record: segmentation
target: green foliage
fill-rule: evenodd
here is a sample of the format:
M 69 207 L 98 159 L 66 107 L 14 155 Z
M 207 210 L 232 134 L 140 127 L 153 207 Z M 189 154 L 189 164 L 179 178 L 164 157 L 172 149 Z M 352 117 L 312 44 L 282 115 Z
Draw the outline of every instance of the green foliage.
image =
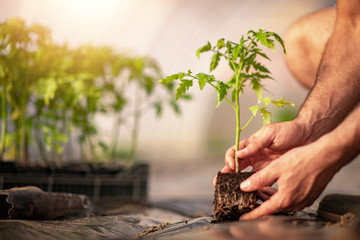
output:
M 193 81 L 198 81 L 200 90 L 203 90 L 206 85 L 213 87 L 217 93 L 217 97 L 216 108 L 225 99 L 235 112 L 236 118 L 236 146 L 238 146 L 241 131 L 248 125 L 258 112 L 262 115 L 264 124 L 268 124 L 271 119 L 271 114 L 266 107 L 271 103 L 278 107 L 282 107 L 286 105 L 294 105 L 290 102 L 284 101 L 284 97 L 279 100 L 272 100 L 269 97 L 263 98 L 263 86 L 262 82 L 267 79 L 272 79 L 270 71 L 258 59 L 262 59 L 270 61 L 270 59 L 260 46 L 267 48 L 275 51 L 275 43 L 279 43 L 286 55 L 286 52 L 283 41 L 276 33 L 260 30 L 256 32 L 251 30 L 237 42 L 227 41 L 223 38 L 217 41 L 216 45 L 213 45 L 209 42 L 197 50 L 196 55 L 199 58 L 202 53 L 208 52 L 212 53 L 210 64 L 210 72 L 214 71 L 219 65 L 221 59 L 225 60 L 233 72 L 233 77 L 226 82 L 215 78 L 214 75 L 210 75 L 203 73 L 193 74 L 190 70 L 186 73 L 173 74 L 159 81 L 164 84 L 179 81 L 177 90 L 176 101 L 187 92 L 193 85 Z M 239 99 L 241 94 L 246 86 L 250 87 L 256 95 L 258 100 L 258 104 L 249 108 L 253 115 L 243 127 L 240 126 L 240 104 Z M 230 92 L 231 98 L 228 97 Z
M 157 61 L 147 56 L 136 57 L 116 53 L 112 48 L 105 46 L 98 47 L 87 44 L 71 50 L 66 44 L 60 45 L 53 43 L 50 34 L 50 30 L 40 25 L 35 24 L 28 26 L 23 20 L 15 18 L 7 20 L 0 24 L 0 99 L 1 109 L 0 114 L 1 122 L 0 161 L 4 159 L 21 159 L 24 164 L 28 163 L 28 146 L 35 142 L 44 161 L 48 162 L 49 152 L 55 152 L 60 159 L 65 145 L 74 134 L 79 135 L 78 141 L 84 151 L 85 157 L 90 160 L 97 160 L 97 149 L 109 153 L 109 146 L 98 138 L 98 127 L 94 120 L 96 114 L 116 115 L 118 119 L 114 128 L 119 130 L 120 125 L 132 125 L 132 132 L 145 109 L 153 109 L 158 116 L 162 114 L 164 104 L 168 104 L 176 113 L 180 113 L 180 108 L 173 98 L 175 94 L 174 83 L 169 83 L 164 85 L 158 84 L 157 80 L 161 77 L 161 71 Z M 125 94 L 130 86 L 135 86 L 136 92 L 142 101 L 134 100 Z M 129 151 L 134 155 L 137 135 L 133 134 L 133 145 Z M 119 131 L 114 131 L 113 141 L 115 149 Z M 86 149 L 90 150 L 91 154 L 85 154 Z M 132 120 L 129 115 L 133 116 Z

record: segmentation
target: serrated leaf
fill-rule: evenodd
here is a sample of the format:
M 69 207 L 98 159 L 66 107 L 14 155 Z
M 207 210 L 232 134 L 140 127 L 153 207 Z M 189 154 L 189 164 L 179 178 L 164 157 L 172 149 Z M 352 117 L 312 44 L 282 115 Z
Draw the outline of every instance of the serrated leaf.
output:
M 266 97 L 260 100 L 262 100 L 263 101 L 265 105 L 269 105 L 271 102 L 271 98 L 270 97 Z
M 265 73 L 270 73 L 270 71 L 264 66 L 260 63 L 256 62 L 252 62 L 252 65 L 255 69 Z
M 257 81 L 253 80 L 252 83 L 252 89 L 255 93 L 257 97 L 258 101 L 259 100 L 263 98 L 262 85 Z
M 203 90 L 204 86 L 205 88 L 206 82 L 206 78 L 205 74 L 201 73 L 197 74 L 197 75 L 199 78 L 198 82 L 200 90 Z
M 259 109 L 259 106 L 258 105 L 254 105 L 254 106 L 249 107 L 250 111 L 252 112 L 253 116 L 257 116 L 256 115 Z
M 178 87 L 176 91 L 176 100 L 178 100 L 181 96 L 185 94 L 188 89 L 189 91 L 189 88 L 193 85 L 193 81 L 191 80 L 182 80 Z
M 294 103 L 288 101 L 284 101 L 284 97 L 280 98 L 282 99 L 276 100 L 272 100 L 271 102 L 278 107 L 283 107 L 285 105 L 295 106 Z
M 268 111 L 267 110 L 265 107 L 261 107 L 263 108 L 259 108 L 261 109 L 259 110 L 262 116 L 263 120 L 263 125 L 269 124 L 271 121 L 271 113 Z
M 227 51 L 225 51 L 229 54 L 231 54 L 232 49 L 232 45 L 230 41 L 227 41 L 226 43 Z
M 233 60 L 236 60 L 239 55 L 241 51 L 242 47 L 241 45 L 237 45 L 233 50 L 232 57 Z
M 263 30 L 259 30 L 256 34 L 256 37 L 259 42 L 260 40 L 260 43 L 266 47 L 269 47 L 269 43 L 267 38 L 266 33 L 263 32 Z
M 181 72 L 178 74 L 178 79 L 181 80 L 185 77 L 185 73 Z
M 185 94 L 181 96 L 181 99 L 187 100 L 191 100 L 192 98 L 192 96 L 188 94 Z
M 220 81 L 218 84 L 217 88 L 218 94 L 217 93 L 218 98 L 217 99 L 217 103 L 216 108 L 218 108 L 220 106 L 221 102 L 226 96 L 229 89 L 229 86 L 224 83 Z
M 165 84 L 166 84 L 178 79 L 179 78 L 179 74 L 173 74 L 168 76 L 164 79 L 159 80 L 160 83 Z
M 274 37 L 276 41 L 280 43 L 283 49 L 284 54 L 286 54 L 286 51 L 284 43 L 282 39 L 278 34 L 271 32 L 271 33 Z
M 181 111 L 179 105 L 176 103 L 177 102 L 172 100 L 170 103 L 171 106 L 176 114 L 180 115 L 181 113 Z
M 210 49 L 211 51 L 211 45 L 209 41 L 207 44 L 203 46 L 198 49 L 197 50 L 196 55 L 199 59 L 200 57 L 200 53 L 209 51 Z
M 274 53 L 275 51 L 275 45 L 273 40 L 269 39 L 268 40 L 268 48 L 270 48 Z
M 222 38 L 218 40 L 217 44 L 217 48 L 220 49 L 224 47 L 225 45 L 225 40 L 226 39 Z
M 214 70 L 218 65 L 218 63 L 220 59 L 220 54 L 218 53 L 214 53 L 211 60 L 210 68 L 210 72 Z

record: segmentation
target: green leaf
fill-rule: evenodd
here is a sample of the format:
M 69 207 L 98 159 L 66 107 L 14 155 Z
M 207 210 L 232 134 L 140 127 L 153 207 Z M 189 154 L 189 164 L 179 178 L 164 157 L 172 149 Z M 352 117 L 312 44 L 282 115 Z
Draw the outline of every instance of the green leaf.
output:
M 178 74 L 178 79 L 181 80 L 185 77 L 186 74 L 181 72 Z
M 231 54 L 232 49 L 232 45 L 230 41 L 227 41 L 226 44 L 226 49 L 227 47 L 226 53 Z
M 201 91 L 202 90 L 208 81 L 210 83 L 216 81 L 214 76 L 213 75 L 209 75 L 204 73 L 200 73 L 196 74 L 196 76 L 198 79 L 198 83 Z
M 257 116 L 256 115 L 259 110 L 259 106 L 257 105 L 253 106 L 252 106 L 249 108 L 253 115 L 253 116 Z
M 218 65 L 219 59 L 220 61 L 220 54 L 216 52 L 216 53 L 213 54 L 210 66 L 210 72 L 214 70 Z
M 252 89 L 255 93 L 257 97 L 258 101 L 259 100 L 263 98 L 262 88 L 262 86 L 257 80 L 256 82 L 253 78 L 252 83 Z
M 269 33 L 274 36 L 275 40 L 280 43 L 283 49 L 284 54 L 286 54 L 286 51 L 283 40 L 282 39 L 279 35 L 273 32 Z
M 259 42 L 260 40 L 260 43 L 266 47 L 269 47 L 268 39 L 267 38 L 266 33 L 263 32 L 263 30 L 259 30 L 256 34 L 256 37 Z
M 178 87 L 176 91 L 176 100 L 178 100 L 181 96 L 185 94 L 188 89 L 189 91 L 189 88 L 193 85 L 193 81 L 191 80 L 182 80 Z
M 206 74 L 202 73 L 198 73 L 200 74 L 195 75 L 199 77 L 198 83 L 199 85 L 200 90 L 204 90 L 202 89 L 205 87 L 206 83 Z
M 159 100 L 158 102 L 156 102 L 155 101 L 154 106 L 156 110 L 156 115 L 157 117 L 161 116 L 162 112 L 162 104 Z
M 108 147 L 105 142 L 101 141 L 98 141 L 98 145 L 103 151 L 107 151 L 108 149 Z
M 216 109 L 217 108 L 220 106 L 221 102 L 225 97 L 226 96 L 229 89 L 229 86 L 224 83 L 220 81 L 219 80 L 217 88 L 218 94 Z
M 180 115 L 181 113 L 180 107 L 179 106 L 176 102 L 172 100 L 170 103 L 171 107 L 172 107 L 176 114 Z
M 160 83 L 165 84 L 166 84 L 178 79 L 179 78 L 179 74 L 173 74 L 168 76 L 164 79 L 159 80 Z
M 270 71 L 264 66 L 260 63 L 254 61 L 253 63 L 252 61 L 252 65 L 254 68 L 255 69 L 265 73 L 270 73 Z
M 285 105 L 295 106 L 294 103 L 288 101 L 284 101 L 284 97 L 283 97 L 279 100 L 271 100 L 272 103 L 278 107 L 283 107 Z
M 242 46 L 241 45 L 237 45 L 233 50 L 232 57 L 234 61 L 236 60 L 240 53 L 242 49 Z
M 271 102 L 271 98 L 270 97 L 266 97 L 262 99 L 259 99 L 263 101 L 265 105 L 269 105 Z
M 265 125 L 271 122 L 271 113 L 268 111 L 267 110 L 265 107 L 261 107 L 263 108 L 260 108 L 260 112 L 262 116 L 263 120 L 263 125 Z
M 218 40 L 217 44 L 217 48 L 220 49 L 224 47 L 225 47 L 225 42 L 224 38 L 222 38 Z
M 188 94 L 185 94 L 181 96 L 181 99 L 187 100 L 191 100 L 192 98 L 192 96 Z
M 152 78 L 151 77 L 147 77 L 147 75 L 144 79 L 145 83 L 144 81 L 144 86 L 147 94 L 150 95 L 151 95 L 152 92 L 154 88 L 154 82 Z
M 199 59 L 200 57 L 200 53 L 209 51 L 210 49 L 211 51 L 211 45 L 209 41 L 207 44 L 203 46 L 198 49 L 197 50 L 196 55 Z

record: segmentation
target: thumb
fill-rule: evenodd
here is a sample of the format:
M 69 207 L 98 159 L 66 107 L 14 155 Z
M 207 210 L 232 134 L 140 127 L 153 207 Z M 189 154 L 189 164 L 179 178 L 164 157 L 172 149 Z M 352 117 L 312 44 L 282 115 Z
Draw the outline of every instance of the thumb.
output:
M 273 174 L 272 174 L 264 168 L 264 169 L 260 171 L 255 173 L 249 177 L 244 181 L 240 184 L 240 189 L 245 192 L 250 192 L 255 191 L 269 185 L 273 184 L 276 180 L 276 176 Z

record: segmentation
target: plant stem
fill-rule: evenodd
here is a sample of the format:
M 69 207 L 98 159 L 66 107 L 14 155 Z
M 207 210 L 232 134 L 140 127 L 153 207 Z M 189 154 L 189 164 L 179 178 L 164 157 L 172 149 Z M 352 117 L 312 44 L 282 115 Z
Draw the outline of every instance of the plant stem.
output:
M 141 106 L 142 102 L 139 89 L 137 89 L 136 94 L 135 106 L 134 119 L 134 123 L 132 131 L 132 137 L 131 142 L 130 149 L 127 161 L 127 165 L 128 164 L 132 162 L 135 156 L 138 138 L 138 132 L 141 114 Z
M 241 131 L 240 124 L 240 108 L 239 95 L 240 83 L 239 76 L 237 73 L 236 78 L 236 108 L 235 112 L 236 116 L 236 139 L 235 144 L 236 148 L 235 155 L 235 159 L 236 173 L 240 172 L 239 171 L 239 165 L 237 157 L 237 153 L 239 149 L 239 143 Z
M 43 143 L 41 139 L 41 135 L 40 137 L 39 132 L 40 131 L 34 130 L 35 131 L 34 136 L 35 134 L 35 141 L 39 150 L 42 161 L 44 161 L 45 164 L 48 165 L 48 160 L 46 154 L 45 148 Z M 37 126 L 37 129 L 41 129 L 40 125 L 42 125 L 38 122 L 40 122 L 39 118 L 41 118 L 38 116 L 35 124 L 37 124 L 34 126 Z
M 118 120 L 117 118 L 114 128 L 115 129 L 113 133 L 113 142 L 112 140 L 113 144 L 111 154 L 112 161 L 115 161 L 117 157 L 117 149 L 118 141 L 120 134 L 120 124 L 121 126 L 120 121 L 121 123 L 120 117 Z
M 26 136 L 25 116 L 25 111 L 21 111 L 20 117 L 21 125 L 21 158 L 23 166 L 28 166 L 29 163 L 28 162 L 27 145 Z
M 0 161 L 2 161 L 4 160 L 5 150 L 6 144 L 5 146 L 5 141 L 7 128 L 6 123 L 7 125 L 6 116 L 6 90 L 5 86 L 3 86 L 1 94 L 1 104 L 2 102 L 1 110 L 2 124 L 1 135 L 0 144 L 1 142 L 0 151 Z
M 243 62 L 241 58 L 240 60 L 240 64 L 238 68 L 236 68 L 236 90 L 235 88 L 236 94 L 236 137 L 235 144 L 236 148 L 235 153 L 235 170 L 237 174 L 239 171 L 239 163 L 237 157 L 237 153 L 239 149 L 240 135 L 242 130 L 240 126 L 240 99 L 239 101 L 240 93 L 240 89 L 242 82 L 241 80 L 240 82 L 240 77 L 241 71 L 243 67 Z

